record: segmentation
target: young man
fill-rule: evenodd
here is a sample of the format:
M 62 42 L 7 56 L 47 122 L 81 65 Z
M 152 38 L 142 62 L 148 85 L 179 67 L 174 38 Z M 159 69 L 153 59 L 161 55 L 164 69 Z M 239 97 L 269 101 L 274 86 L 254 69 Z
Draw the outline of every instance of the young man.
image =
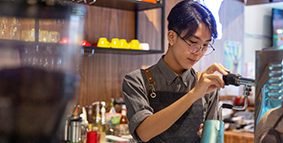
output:
M 136 70 L 126 75 L 123 82 L 123 91 L 128 112 L 127 114 L 129 121 L 129 128 L 130 132 L 135 139 L 140 142 L 170 142 L 168 143 L 200 142 L 201 129 L 203 121 L 209 119 L 217 119 L 218 98 L 217 91 L 224 87 L 224 82 L 219 74 L 215 74 L 216 71 L 226 76 L 229 70 L 225 68 L 220 64 L 213 64 L 200 74 L 199 79 L 197 74 L 192 67 L 196 63 L 205 55 L 211 54 L 214 50 L 213 46 L 210 44 L 217 36 L 215 20 L 211 12 L 205 7 L 197 2 L 191 2 L 186 0 L 179 3 L 173 7 L 167 19 L 169 23 L 168 26 L 168 36 L 169 48 L 165 55 L 160 59 L 158 63 L 145 70 Z

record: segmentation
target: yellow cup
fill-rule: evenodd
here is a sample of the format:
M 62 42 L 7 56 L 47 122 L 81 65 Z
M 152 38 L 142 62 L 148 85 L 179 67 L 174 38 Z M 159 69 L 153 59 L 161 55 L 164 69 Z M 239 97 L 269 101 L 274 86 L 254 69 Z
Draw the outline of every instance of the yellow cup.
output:
M 113 48 L 120 48 L 120 40 L 117 38 L 113 38 L 111 41 L 111 45 L 109 45 Z
M 102 37 L 103 38 L 99 38 L 98 45 L 96 46 L 106 48 L 110 48 L 110 44 L 107 40 L 106 38 Z
M 142 50 L 142 49 L 141 45 L 137 39 L 133 39 L 132 41 L 131 39 L 130 45 L 130 49 L 137 50 Z
M 125 40 L 127 39 L 120 39 L 120 48 L 125 49 L 129 49 L 129 45 L 127 41 Z

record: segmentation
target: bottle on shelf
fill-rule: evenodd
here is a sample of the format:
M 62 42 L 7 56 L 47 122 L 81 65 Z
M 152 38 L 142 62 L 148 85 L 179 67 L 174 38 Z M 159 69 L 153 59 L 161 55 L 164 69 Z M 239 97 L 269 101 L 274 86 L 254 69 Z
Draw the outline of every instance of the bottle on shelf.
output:
M 8 39 L 9 38 L 8 35 L 8 24 L 7 26 L 8 22 L 8 21 L 6 17 L 0 17 L 0 39 Z
M 102 125 L 105 124 L 105 113 L 106 111 L 105 106 L 106 104 L 103 100 L 101 103 L 102 108 L 101 106 L 101 123 Z
M 79 117 L 81 113 L 82 113 L 81 108 L 79 104 L 76 104 L 74 108 L 73 118 L 74 117 Z
M 96 102 L 95 102 L 91 105 L 95 106 L 96 110 L 95 111 L 95 119 L 94 123 L 95 125 L 99 125 L 100 123 L 100 102 L 98 101 Z
M 100 142 L 106 142 L 106 137 L 105 128 L 106 120 L 105 115 L 106 111 L 105 106 L 106 104 L 103 100 L 101 103 L 102 108 L 101 106 L 101 123 L 99 127 L 99 131 L 101 136 L 100 137 Z
M 120 122 L 119 126 L 117 126 L 115 131 L 115 135 L 120 136 L 127 135 L 129 134 L 128 125 L 128 120 L 126 114 L 127 113 L 126 109 L 126 105 L 124 104 L 123 103 L 122 108 Z
M 90 106 L 86 106 L 87 114 L 87 119 L 89 123 L 93 123 L 92 117 L 93 113 L 92 109 L 92 105 L 88 105 Z
M 12 21 L 12 23 L 10 29 L 10 39 L 15 40 L 20 40 L 20 24 L 18 19 L 17 18 L 13 18 Z
M 110 105 L 111 107 L 109 113 L 116 113 L 115 107 L 114 104 L 114 98 L 111 98 L 111 102 Z
M 126 114 L 126 105 L 122 105 L 122 109 L 120 121 L 120 124 L 128 124 L 128 120 Z

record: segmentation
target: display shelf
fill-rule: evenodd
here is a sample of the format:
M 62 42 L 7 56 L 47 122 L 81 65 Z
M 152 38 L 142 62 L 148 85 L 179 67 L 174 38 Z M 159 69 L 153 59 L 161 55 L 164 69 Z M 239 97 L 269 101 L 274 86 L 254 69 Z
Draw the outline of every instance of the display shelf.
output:
M 163 53 L 164 51 L 164 38 L 165 30 L 164 32 L 165 26 L 165 2 L 164 0 L 160 0 L 159 3 L 150 3 L 141 1 L 133 0 L 96 0 L 96 2 L 90 6 L 94 6 L 103 7 L 117 9 L 123 10 L 134 11 L 135 13 L 135 35 L 134 39 L 139 39 L 139 28 L 138 30 L 139 24 L 139 14 L 137 14 L 141 11 L 153 9 L 161 9 L 161 17 L 159 17 L 161 22 L 161 34 L 160 32 L 161 38 L 161 49 L 159 50 L 152 50 L 148 51 L 136 52 L 131 52 L 134 50 L 122 50 L 123 52 L 120 51 L 120 48 L 119 50 L 115 49 L 112 49 L 108 51 L 105 51 L 105 53 L 129 53 L 135 54 L 138 53 L 144 54 L 145 53 Z M 94 0 L 87 0 L 87 4 L 88 3 Z M 104 50 L 101 50 L 101 52 L 104 52 Z
M 124 49 L 108 48 L 104 48 L 92 46 L 91 47 L 87 46 L 82 46 L 81 53 L 84 54 L 88 55 L 89 54 L 100 53 L 119 54 L 130 54 L 134 55 L 147 54 L 154 54 L 163 53 L 163 51 L 157 50 L 140 50 Z M 61 47 L 68 44 L 54 43 L 35 42 L 32 42 L 28 41 L 28 42 L 16 40 L 0 39 L 0 48 L 10 47 L 18 49 L 21 49 L 25 47 L 26 46 L 33 46 L 38 45 L 39 47 L 39 48 L 48 46 L 53 47 Z
M 15 0 L 11 1 L 6 0 L 8 1 L 1 2 L 0 6 L 1 12 L 0 10 L 0 15 L 2 15 L 16 17 L 21 18 L 19 17 L 25 18 L 44 19 L 44 18 L 53 19 L 63 19 L 70 18 L 70 16 L 76 14 L 76 15 L 80 15 L 86 12 L 86 10 L 85 6 L 81 5 L 77 5 L 73 4 L 67 5 L 56 3 L 52 6 L 46 7 L 46 5 L 44 1 L 38 1 L 36 5 L 30 5 L 24 0 Z
M 30 46 L 34 45 L 45 46 L 51 46 L 58 47 L 63 45 L 65 44 L 56 43 L 38 42 L 26 41 L 14 40 L 4 39 L 0 39 L 0 48 L 2 48 L 6 46 L 17 48 L 22 48 L 22 46 Z
M 163 51 L 157 50 L 139 50 L 125 49 L 109 48 L 94 47 L 94 46 L 91 47 L 83 46 L 83 50 L 82 53 L 85 54 L 91 54 L 100 53 L 117 54 L 129 54 L 133 55 L 150 54 L 158 54 L 163 53 Z
M 165 20 L 164 16 L 165 12 L 165 1 L 161 0 L 160 3 L 151 3 L 133 0 L 97 0 L 92 6 L 105 7 L 124 10 L 134 11 L 136 14 L 135 18 L 136 20 L 135 31 L 135 35 L 134 39 L 139 39 L 138 36 L 139 31 L 138 28 L 138 12 L 140 11 L 152 9 L 160 8 L 162 13 L 160 18 L 161 22 L 161 34 L 160 32 L 161 38 L 161 50 L 141 50 L 119 49 L 108 48 L 90 47 L 83 47 L 85 53 L 91 52 L 95 50 L 96 53 L 103 53 L 126 54 L 149 54 L 164 53 L 164 27 Z M 28 42 L 16 40 L 6 40 L 0 39 L 0 46 L 10 45 L 12 44 L 14 48 L 18 48 L 24 45 L 54 46 L 57 47 L 63 45 L 59 43 L 46 43 L 38 42 L 39 32 L 39 21 L 40 20 L 36 19 L 35 24 L 35 42 Z M 29 18 L 27 17 L 45 18 L 45 14 L 50 12 L 45 9 L 43 9 L 44 3 L 39 3 L 34 6 L 31 12 L 28 9 L 26 4 L 18 10 L 23 12 L 15 12 L 21 14 L 17 17 L 24 17 Z M 7 1 L 5 5 L 10 5 L 14 7 L 18 7 L 25 2 L 18 0 L 13 1 Z M 60 9 L 64 8 L 65 11 L 69 11 L 73 10 L 69 7 L 65 7 L 58 4 L 51 7 L 55 9 Z M 14 12 L 6 7 L 5 8 L 4 13 L 0 13 L 0 15 L 8 15 Z M 48 18 L 62 18 L 66 15 L 59 15 L 51 12 L 48 16 L 50 15 L 54 16 Z M 68 3 L 83 5 L 76 2 L 71 1 Z M 39 11 L 36 9 L 42 9 L 41 12 L 36 13 L 32 11 Z M 80 6 L 79 12 L 82 8 L 84 11 L 84 6 Z M 87 0 L 88 3 L 94 0 Z M 4 8 L 0 6 L 0 8 Z
M 96 0 L 96 2 L 92 4 L 92 6 L 96 6 L 103 7 L 111 8 L 123 10 L 136 11 L 140 11 L 147 10 L 151 9 L 160 8 L 164 6 L 163 3 L 151 3 L 139 1 L 133 0 Z M 93 0 L 88 0 L 88 2 L 91 2 Z

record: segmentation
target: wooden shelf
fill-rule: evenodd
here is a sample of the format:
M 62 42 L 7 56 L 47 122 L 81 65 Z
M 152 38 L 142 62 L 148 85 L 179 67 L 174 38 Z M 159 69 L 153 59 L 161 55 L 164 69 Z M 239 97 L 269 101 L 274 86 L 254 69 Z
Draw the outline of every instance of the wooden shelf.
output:
M 227 143 L 237 143 L 235 142 L 240 143 L 254 143 L 254 133 L 250 132 L 242 132 L 228 131 L 224 131 L 224 142 Z
M 165 28 L 164 24 L 165 18 L 164 19 L 165 8 L 164 6 L 165 4 L 163 0 L 160 0 L 160 3 L 151 3 L 134 0 L 97 0 L 92 6 L 104 7 L 125 10 L 132 11 L 136 12 L 135 39 L 138 39 L 139 31 L 137 28 L 138 26 L 138 11 L 160 8 L 162 13 L 160 18 L 161 22 L 161 50 L 140 50 L 118 49 L 108 49 L 96 47 L 83 47 L 84 50 L 83 53 L 93 53 L 94 50 L 97 53 L 125 54 L 132 54 L 136 55 L 141 54 L 153 54 L 164 53 L 164 28 Z M 73 14 L 77 14 L 81 11 L 85 13 L 85 4 L 69 1 L 67 6 L 63 6 L 57 3 L 53 6 L 46 8 L 45 3 L 41 2 L 33 6 L 27 5 L 25 1 L 19 0 L 12 1 L 8 1 L 4 4 L 0 6 L 0 8 L 5 9 L 0 11 L 0 15 L 11 16 L 15 13 L 17 14 L 16 17 L 36 18 L 55 18 L 53 19 L 71 17 L 64 14 L 66 13 L 70 15 Z M 18 48 L 27 45 L 54 46 L 58 47 L 63 45 L 62 44 L 56 43 L 28 42 L 13 40 L 6 40 L 0 39 L 0 45 L 5 46 L 9 46 L 14 48 Z M 39 23 L 38 19 L 35 23 L 35 41 L 38 41 L 39 29 Z M 94 0 L 87 0 L 87 3 L 89 3 Z M 78 8 L 74 11 L 73 7 Z M 18 6 L 22 4 L 24 6 Z
M 39 2 L 39 0 L 36 5 L 31 5 L 27 4 L 27 2 L 23 0 L 16 0 L 10 1 L 6 0 L 8 1 L 1 1 L 0 10 L 1 8 L 0 15 L 15 17 L 20 18 L 18 17 L 29 18 L 42 19 L 46 18 L 51 19 L 63 19 L 70 18 L 71 15 L 81 15 L 81 14 L 86 12 L 85 6 L 72 4 L 67 5 L 63 5 L 56 3 L 52 6 L 46 6 L 45 2 L 43 1 Z
M 139 1 L 133 0 L 96 0 L 96 2 L 91 6 L 95 6 L 104 7 L 118 9 L 122 10 L 135 11 L 140 11 L 164 7 L 164 5 L 159 3 L 151 3 Z M 88 3 L 92 1 L 93 0 L 87 0 L 88 2 Z
M 97 47 L 91 46 L 93 47 L 86 46 L 82 46 L 82 50 L 81 53 L 84 54 L 104 53 L 113 54 L 129 54 L 133 55 L 148 54 L 160 54 L 164 52 L 165 51 L 159 50 L 140 50 L 124 49 L 106 48 Z M 48 46 L 55 47 L 60 47 L 65 46 L 68 44 L 53 43 L 35 42 L 25 42 L 25 41 L 0 39 L 0 46 L 3 47 L 7 47 L 11 48 L 20 49 L 24 48 L 26 46 L 33 46 L 38 45 L 39 47 L 39 48 Z
M 235 100 L 233 99 L 237 97 L 236 96 L 230 95 L 227 95 L 223 96 L 219 96 L 219 100 L 221 101 L 226 100 L 232 100 L 230 101 Z
M 84 47 L 84 54 L 88 54 L 101 53 L 118 54 L 129 54 L 133 55 L 148 54 L 156 54 L 163 53 L 163 51 L 161 50 L 140 50 L 124 49 L 108 48 L 92 47 L 85 47 L 84 45 L 83 49 Z
M 106 50 L 103 48 L 94 47 L 90 47 L 91 49 L 90 51 L 93 52 L 93 50 L 94 50 L 100 53 L 109 53 L 118 54 L 116 53 L 123 54 L 149 54 L 164 53 L 164 38 L 165 30 L 164 32 L 165 26 L 165 0 L 160 0 L 159 3 L 152 3 L 135 0 L 96 0 L 96 2 L 91 5 L 88 4 L 94 0 L 85 0 L 87 1 L 86 5 L 93 6 L 109 8 L 122 10 L 133 11 L 135 12 L 135 35 L 134 39 L 139 39 L 139 32 L 140 32 L 138 28 L 139 26 L 139 12 L 141 11 L 153 9 L 160 9 L 161 11 L 161 16 L 160 16 L 156 18 L 160 18 L 161 23 L 160 28 L 161 26 L 161 33 L 160 31 L 161 39 L 161 49 L 159 50 L 147 50 L 149 51 L 141 50 L 136 50 L 120 49 L 116 49 Z M 89 52 L 89 49 L 85 51 Z M 84 47 L 84 48 L 88 48 L 89 47 Z
M 248 110 L 254 111 L 255 109 L 255 107 L 253 106 L 249 106 L 245 109 Z
M 59 47 L 61 46 L 68 45 L 66 44 L 55 43 L 39 42 L 23 41 L 17 40 L 1 39 L 0 39 L 0 43 L 1 47 L 6 47 L 20 49 L 25 47 L 23 46 L 31 46 L 36 45 L 44 47 L 47 46 Z

